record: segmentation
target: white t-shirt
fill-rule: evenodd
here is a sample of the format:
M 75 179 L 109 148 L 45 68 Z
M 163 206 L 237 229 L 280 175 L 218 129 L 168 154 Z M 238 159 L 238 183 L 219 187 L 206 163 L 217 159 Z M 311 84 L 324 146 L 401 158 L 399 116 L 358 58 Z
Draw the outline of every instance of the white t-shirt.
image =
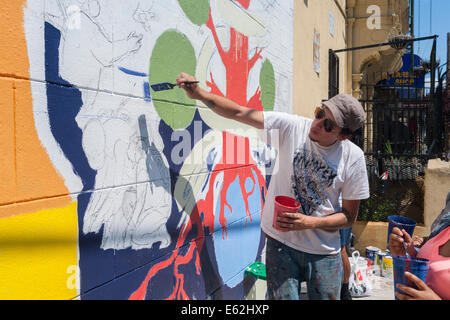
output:
M 260 137 L 278 150 L 278 155 L 269 184 L 263 214 L 261 226 L 264 232 L 271 237 L 297 250 L 307 253 L 325 255 L 340 253 L 340 236 L 339 231 L 329 231 L 318 229 L 285 232 L 281 232 L 273 228 L 274 198 L 279 195 L 289 196 L 298 200 L 302 206 L 300 211 L 310 216 L 326 216 L 342 210 L 342 199 L 349 200 L 361 200 L 369 197 L 369 186 L 365 160 L 363 151 L 349 140 L 339 141 L 328 147 L 323 147 L 309 138 L 309 132 L 313 120 L 296 115 L 278 112 L 264 112 L 264 131 Z

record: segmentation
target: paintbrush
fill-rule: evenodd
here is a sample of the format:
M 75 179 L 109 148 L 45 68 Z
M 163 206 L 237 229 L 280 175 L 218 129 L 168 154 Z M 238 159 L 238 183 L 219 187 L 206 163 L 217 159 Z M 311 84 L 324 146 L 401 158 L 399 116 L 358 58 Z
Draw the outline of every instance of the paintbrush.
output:
M 171 90 L 172 89 L 178 85 L 176 84 L 174 84 L 166 82 L 164 83 L 160 83 L 151 85 L 151 88 L 155 91 Z M 198 81 L 186 81 L 182 83 L 185 84 L 195 84 L 200 82 Z
M 405 252 L 406 258 L 409 259 L 410 259 L 410 257 L 407 250 L 407 246 L 405 241 L 403 241 L 403 245 Z

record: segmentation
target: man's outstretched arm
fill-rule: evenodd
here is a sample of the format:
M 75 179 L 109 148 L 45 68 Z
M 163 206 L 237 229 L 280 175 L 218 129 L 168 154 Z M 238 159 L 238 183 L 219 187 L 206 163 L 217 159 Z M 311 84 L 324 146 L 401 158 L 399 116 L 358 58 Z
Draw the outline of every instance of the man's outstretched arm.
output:
M 188 97 L 196 100 L 200 100 L 214 112 L 219 115 L 229 119 L 235 120 L 259 129 L 264 129 L 264 119 L 263 112 L 251 109 L 244 106 L 241 106 L 226 98 L 208 92 L 196 84 L 185 84 L 186 81 L 195 81 L 195 78 L 185 73 L 181 73 L 177 79 L 177 85 L 185 90 Z

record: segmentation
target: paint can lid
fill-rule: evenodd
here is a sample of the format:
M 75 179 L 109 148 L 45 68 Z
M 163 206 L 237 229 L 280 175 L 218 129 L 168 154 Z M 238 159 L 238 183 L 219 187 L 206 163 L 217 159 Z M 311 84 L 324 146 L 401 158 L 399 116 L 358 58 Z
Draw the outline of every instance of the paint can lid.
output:
M 246 268 L 245 274 L 251 275 L 259 279 L 266 280 L 266 269 L 265 264 L 264 264 L 260 262 L 255 262 Z

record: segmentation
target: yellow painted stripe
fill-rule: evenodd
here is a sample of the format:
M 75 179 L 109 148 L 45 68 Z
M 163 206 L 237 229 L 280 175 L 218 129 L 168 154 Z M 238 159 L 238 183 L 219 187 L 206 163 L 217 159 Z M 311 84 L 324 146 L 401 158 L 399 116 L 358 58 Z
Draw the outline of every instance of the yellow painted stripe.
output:
M 0 299 L 70 299 L 77 296 L 77 290 L 75 281 L 77 266 L 77 240 L 78 236 L 77 217 L 77 203 L 73 201 L 70 205 L 60 208 L 43 210 L 30 214 L 26 214 L 4 218 L 0 218 Z

